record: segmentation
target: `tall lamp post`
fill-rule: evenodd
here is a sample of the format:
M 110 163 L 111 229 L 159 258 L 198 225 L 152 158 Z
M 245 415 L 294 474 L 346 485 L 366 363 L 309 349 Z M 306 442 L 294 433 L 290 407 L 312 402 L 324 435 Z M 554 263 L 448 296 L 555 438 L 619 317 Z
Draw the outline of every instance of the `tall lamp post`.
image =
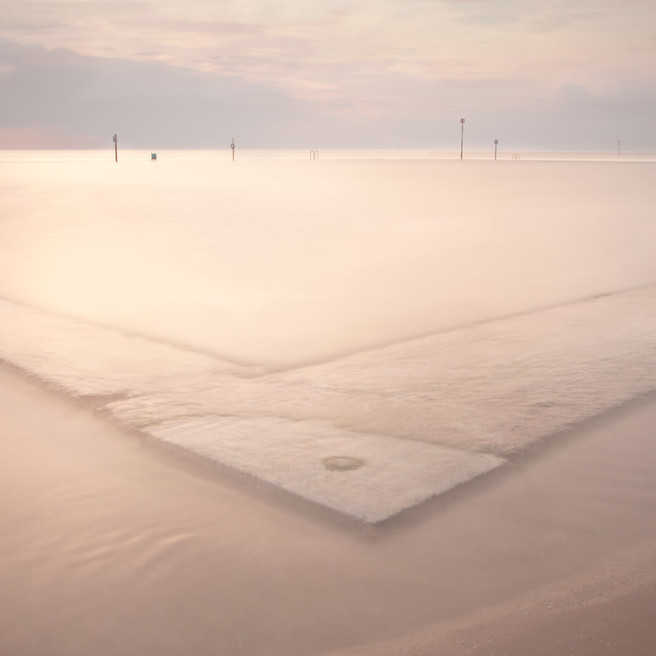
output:
M 464 129 L 465 119 L 461 117 L 460 121 L 461 125 L 461 135 L 460 154 L 460 158 L 462 161 L 463 157 L 463 153 L 464 135 Z

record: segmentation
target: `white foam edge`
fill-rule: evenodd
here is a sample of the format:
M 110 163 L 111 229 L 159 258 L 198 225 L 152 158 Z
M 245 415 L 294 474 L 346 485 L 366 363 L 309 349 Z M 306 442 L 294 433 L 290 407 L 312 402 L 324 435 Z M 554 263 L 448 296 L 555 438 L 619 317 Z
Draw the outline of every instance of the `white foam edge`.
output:
M 372 524 L 380 522 L 491 470 L 506 462 L 497 456 L 435 445 L 415 440 L 346 431 L 321 421 L 297 421 L 276 417 L 243 417 L 208 415 L 171 420 L 145 427 L 147 433 L 166 442 L 174 444 L 233 469 L 249 474 L 301 497 L 363 522 Z M 324 465 L 325 458 L 341 457 L 362 461 L 362 465 L 356 469 L 333 470 Z

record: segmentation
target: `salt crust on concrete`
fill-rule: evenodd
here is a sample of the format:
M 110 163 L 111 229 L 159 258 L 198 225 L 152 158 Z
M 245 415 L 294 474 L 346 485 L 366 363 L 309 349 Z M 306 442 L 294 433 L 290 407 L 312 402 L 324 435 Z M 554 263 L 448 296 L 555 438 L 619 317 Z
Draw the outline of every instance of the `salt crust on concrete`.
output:
M 160 439 L 172 443 L 280 487 L 287 491 L 367 523 L 379 522 L 499 466 L 504 460 L 494 456 L 458 450 L 406 439 L 344 431 L 320 421 L 295 421 L 272 417 L 246 418 L 236 417 L 204 416 L 195 418 L 173 420 L 148 428 L 147 432 Z M 360 459 L 365 463 L 357 469 L 345 471 L 332 471 L 323 464 L 323 459 L 337 456 Z

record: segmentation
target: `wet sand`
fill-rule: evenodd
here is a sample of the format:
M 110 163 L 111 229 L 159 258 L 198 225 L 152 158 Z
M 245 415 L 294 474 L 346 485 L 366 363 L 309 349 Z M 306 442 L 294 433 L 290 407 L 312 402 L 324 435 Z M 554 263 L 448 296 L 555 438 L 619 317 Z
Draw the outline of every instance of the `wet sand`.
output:
M 235 656 L 337 654 L 379 655 L 522 654 L 653 654 L 656 650 L 654 599 L 656 592 L 656 399 L 646 398 L 612 412 L 529 453 L 504 468 L 377 527 L 366 528 L 238 476 L 229 475 L 146 439 L 117 430 L 90 408 L 76 404 L 8 370 L 0 371 L 0 654 L 10 656 L 228 654 Z

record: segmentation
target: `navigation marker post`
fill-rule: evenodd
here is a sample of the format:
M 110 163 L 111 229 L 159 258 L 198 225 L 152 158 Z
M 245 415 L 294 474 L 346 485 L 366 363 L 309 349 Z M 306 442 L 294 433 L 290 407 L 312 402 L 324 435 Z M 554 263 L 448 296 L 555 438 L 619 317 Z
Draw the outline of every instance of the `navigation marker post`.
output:
M 117 139 L 117 134 L 114 134 L 113 137 L 113 141 L 115 148 L 115 161 L 118 162 L 117 144 L 118 138 Z
M 235 159 L 235 150 L 236 146 L 233 137 L 232 141 L 232 145 L 231 143 L 230 147 L 232 151 L 232 161 L 236 160 Z
M 461 126 L 461 135 L 460 154 L 460 158 L 462 161 L 463 157 L 463 153 L 464 135 L 464 130 L 465 118 L 461 118 L 460 120 Z

